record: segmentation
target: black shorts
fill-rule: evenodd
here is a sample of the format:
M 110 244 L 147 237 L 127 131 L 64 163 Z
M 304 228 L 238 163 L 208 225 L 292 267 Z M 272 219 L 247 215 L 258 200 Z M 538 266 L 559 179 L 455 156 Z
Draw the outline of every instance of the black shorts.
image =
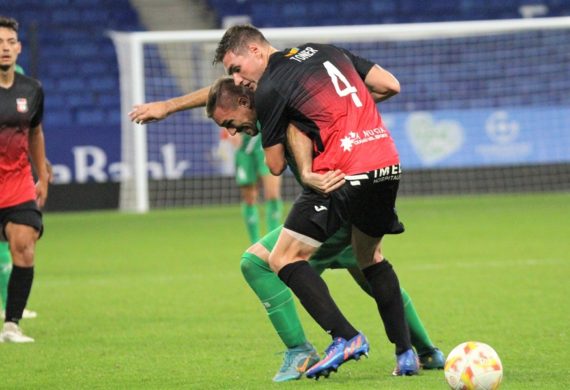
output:
M 372 192 L 368 185 L 354 185 L 354 181 L 348 181 L 344 186 L 329 197 L 325 197 L 310 190 L 304 190 L 296 199 L 284 223 L 284 228 L 312 239 L 322 244 L 335 234 L 341 227 L 353 224 L 365 233 L 375 237 L 379 237 L 385 234 L 399 234 L 404 232 L 404 225 L 400 222 L 395 209 L 395 201 L 400 179 L 389 175 L 389 180 L 366 183 L 373 184 Z M 377 205 L 373 209 L 369 204 Z M 350 244 L 350 236 L 346 245 Z
M 6 208 L 0 208 L 0 241 L 7 241 L 4 229 L 8 222 L 30 226 L 34 228 L 40 233 L 40 238 L 43 233 L 43 229 L 42 214 L 35 201 L 30 201 Z
M 331 204 L 331 197 L 325 197 L 312 191 L 305 189 L 296 199 L 284 223 L 284 228 L 310 238 L 321 244 L 334 234 L 342 225 L 342 220 Z
M 346 183 L 331 195 L 332 201 L 331 205 L 339 215 L 342 220 L 349 222 L 367 235 L 374 237 L 380 237 L 386 234 L 397 234 L 403 232 L 403 226 L 400 222 L 396 213 L 395 206 L 401 172 L 399 164 L 360 174 L 345 176 Z

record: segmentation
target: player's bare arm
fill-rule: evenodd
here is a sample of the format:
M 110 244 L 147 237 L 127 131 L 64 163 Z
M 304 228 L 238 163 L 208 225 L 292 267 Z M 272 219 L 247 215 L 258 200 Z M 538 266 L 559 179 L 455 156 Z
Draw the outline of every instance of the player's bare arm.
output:
M 128 114 L 131 121 L 139 124 L 143 124 L 161 120 L 176 112 L 204 106 L 206 105 L 208 94 L 211 87 L 205 87 L 185 95 L 173 98 L 163 101 L 151 102 L 134 106 L 131 112 Z
M 264 149 L 265 157 L 265 161 L 272 175 L 277 176 L 281 175 L 285 171 L 287 164 L 285 157 L 285 148 L 283 144 L 277 144 L 270 147 Z
M 399 93 L 400 91 L 400 84 L 396 77 L 389 72 L 378 65 L 374 65 L 370 70 L 366 76 L 365 81 L 366 86 L 368 87 L 373 97 L 375 102 L 381 102 Z
M 39 125 L 34 128 L 30 129 L 29 138 L 29 146 L 31 161 L 35 172 L 38 178 L 36 185 L 36 198 L 39 208 L 43 207 L 48 195 L 48 186 L 50 175 L 47 168 L 45 149 L 45 141 L 42 126 Z
M 302 183 L 319 193 L 326 195 L 339 188 L 344 184 L 344 173 L 339 170 L 331 171 L 324 174 L 316 173 L 312 171 L 312 162 L 313 144 L 309 137 L 292 124 L 289 124 L 287 131 L 287 143 L 295 159 Z

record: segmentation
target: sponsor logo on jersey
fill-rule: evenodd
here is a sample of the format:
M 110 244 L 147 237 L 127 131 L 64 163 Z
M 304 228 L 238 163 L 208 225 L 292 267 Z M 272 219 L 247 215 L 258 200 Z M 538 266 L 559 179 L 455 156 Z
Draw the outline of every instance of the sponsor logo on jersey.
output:
M 319 206 L 315 205 L 314 204 L 314 208 L 316 212 L 320 212 L 328 209 L 326 208 L 328 207 L 321 205 Z
M 315 54 L 319 51 L 318 50 L 311 47 L 306 47 L 306 48 L 294 55 L 290 56 L 290 59 L 298 62 L 302 62 L 310 58 Z
M 292 56 L 296 54 L 297 52 L 298 54 L 299 49 L 297 48 L 291 48 L 287 54 L 285 54 L 285 58 L 286 56 L 287 58 Z
M 376 141 L 382 139 L 388 138 L 389 136 L 388 132 L 384 129 L 380 127 L 368 130 L 362 130 L 358 132 L 351 132 L 346 136 L 340 140 L 341 148 L 346 152 L 352 152 L 353 146 L 363 144 L 369 142 Z
M 17 107 L 17 111 L 21 113 L 25 113 L 28 112 L 28 108 L 27 99 L 25 98 L 18 98 L 16 99 Z

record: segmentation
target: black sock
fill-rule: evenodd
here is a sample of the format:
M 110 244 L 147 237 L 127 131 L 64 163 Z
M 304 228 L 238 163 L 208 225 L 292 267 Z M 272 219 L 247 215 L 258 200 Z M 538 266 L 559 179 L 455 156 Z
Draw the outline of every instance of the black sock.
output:
M 309 265 L 307 261 L 299 261 L 289 264 L 282 268 L 278 274 L 279 278 L 292 290 L 306 310 L 321 327 L 334 338 L 341 337 L 348 340 L 356 336 L 358 332 L 348 321 L 343 315 L 338 308 L 330 295 L 327 285 L 313 268 Z
M 12 269 L 7 291 L 8 291 L 7 297 L 5 322 L 13 322 L 17 324 L 22 317 L 23 311 L 25 309 L 32 285 L 34 274 L 34 267 L 21 267 L 14 265 Z
M 396 354 L 400 354 L 411 348 L 410 334 L 408 326 L 405 320 L 404 308 L 398 278 L 391 265 L 385 258 L 383 261 L 363 269 L 363 272 L 370 285 L 374 299 L 375 299 L 389 340 L 396 345 Z

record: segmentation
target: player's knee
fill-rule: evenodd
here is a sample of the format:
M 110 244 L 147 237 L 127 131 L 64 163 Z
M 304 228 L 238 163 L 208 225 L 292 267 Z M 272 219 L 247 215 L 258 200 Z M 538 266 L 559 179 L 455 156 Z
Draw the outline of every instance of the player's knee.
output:
M 254 265 L 251 260 L 252 255 L 246 252 L 242 255 L 240 263 L 240 269 L 243 275 L 247 280 L 249 276 L 250 276 L 252 272 L 252 268 Z
M 32 240 L 15 240 L 10 244 L 12 259 L 13 263 L 18 266 L 25 267 L 30 267 L 34 265 L 35 242 Z
M 257 277 L 261 274 L 265 274 L 271 271 L 268 265 L 262 259 L 251 253 L 246 252 L 241 256 L 240 267 L 241 271 L 244 277 L 247 281 L 251 281 Z

